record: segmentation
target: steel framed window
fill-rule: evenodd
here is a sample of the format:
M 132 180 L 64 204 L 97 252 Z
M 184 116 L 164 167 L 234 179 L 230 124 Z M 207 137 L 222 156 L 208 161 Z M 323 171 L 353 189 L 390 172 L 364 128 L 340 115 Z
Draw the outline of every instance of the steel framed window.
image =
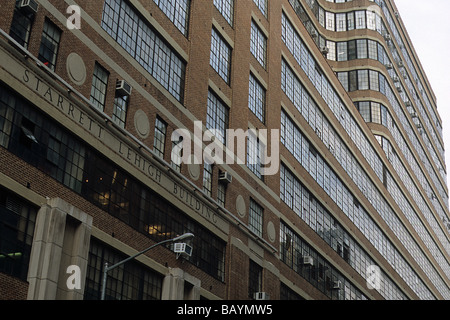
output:
M 10 30 L 10 36 L 25 48 L 28 48 L 28 44 L 31 30 L 32 24 L 34 20 L 34 14 L 27 14 L 21 10 L 18 5 L 19 2 L 16 2 L 16 4 Z
M 106 0 L 104 6 L 101 26 L 124 49 L 134 58 L 171 94 L 179 101 L 182 102 L 184 98 L 184 93 L 186 62 L 182 60 L 174 49 L 157 33 L 153 27 L 138 14 L 136 9 L 132 8 L 125 0 Z
M 262 85 L 258 81 L 252 74 L 250 74 L 249 81 L 249 109 L 256 115 L 259 120 L 263 123 L 265 122 L 265 112 L 266 96 L 266 92 Z
M 188 32 L 189 20 L 189 15 L 191 0 L 153 0 L 163 12 L 173 23 L 177 28 L 183 35 L 187 36 Z
M 105 104 L 107 91 L 108 81 L 109 75 L 108 71 L 96 62 L 94 69 L 91 91 L 90 100 L 93 105 L 99 110 L 104 111 Z
M 112 118 L 112 120 L 122 128 L 125 128 L 126 120 L 128 105 L 129 97 L 127 96 L 116 96 L 114 102 Z
M 267 19 L 268 7 L 268 1 L 266 0 L 253 0 L 256 5 L 258 8 Z
M 52 22 L 50 20 L 46 19 L 44 23 L 43 34 L 42 33 L 41 43 L 39 51 L 38 59 L 46 65 L 50 70 L 55 70 L 56 63 L 62 31 Z
M 251 26 L 250 51 L 260 64 L 264 68 L 266 68 L 267 51 L 267 38 L 261 30 L 252 19 Z
M 226 131 L 229 126 L 229 110 L 227 106 L 221 102 L 221 101 L 216 95 L 216 94 L 209 90 L 208 95 L 207 108 L 207 112 L 206 125 L 207 129 L 212 131 L 212 132 L 219 140 L 222 144 L 226 145 Z
M 257 203 L 252 199 L 250 199 L 249 216 L 249 227 L 253 232 L 259 236 L 262 236 L 263 228 L 263 208 Z
M 210 64 L 213 68 L 221 77 L 228 85 L 230 82 L 231 60 L 231 48 L 226 42 L 224 38 L 213 28 L 212 30 L 211 43 L 210 60 Z
M 230 25 L 231 26 L 233 26 L 234 12 L 234 0 L 214 0 L 214 5 L 221 14 Z
M 161 300 L 163 276 L 136 261 L 131 261 L 111 271 L 108 278 L 106 290 L 106 300 Z M 84 300 L 98 300 L 101 294 L 102 276 L 104 263 L 107 262 L 111 265 L 125 259 L 127 256 L 112 248 L 106 245 L 95 238 L 91 240 L 88 261 Z
M 164 157 L 165 144 L 166 136 L 167 125 L 161 118 L 157 117 L 156 116 L 155 125 L 155 132 L 153 149 L 158 156 L 162 158 Z

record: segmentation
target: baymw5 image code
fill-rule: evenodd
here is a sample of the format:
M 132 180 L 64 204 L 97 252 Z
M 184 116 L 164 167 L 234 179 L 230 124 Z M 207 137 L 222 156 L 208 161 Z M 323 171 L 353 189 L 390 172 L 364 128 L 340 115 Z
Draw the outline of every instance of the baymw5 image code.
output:
M 434 61 L 419 53 L 419 33 L 407 17 L 417 11 L 436 22 L 443 20 L 427 16 L 430 4 L 410 0 L 404 10 L 404 0 L 77 0 L 73 1 L 14 0 L 0 2 L 0 300 L 125 301 L 153 300 L 154 306 L 174 317 L 218 318 L 275 317 L 308 301 L 450 300 L 450 219 L 444 132 L 445 100 L 427 62 Z M 101 310 L 112 312 L 122 304 L 108 304 Z M 428 41 L 426 45 L 440 51 L 439 41 Z M 441 32 L 431 24 L 426 27 L 430 34 Z M 439 73 L 445 74 L 446 61 L 440 62 Z

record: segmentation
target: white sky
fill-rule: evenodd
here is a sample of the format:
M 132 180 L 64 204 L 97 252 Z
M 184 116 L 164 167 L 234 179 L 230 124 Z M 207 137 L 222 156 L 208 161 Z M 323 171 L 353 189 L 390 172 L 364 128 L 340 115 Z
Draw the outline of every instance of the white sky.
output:
M 450 0 L 394 0 L 401 17 L 421 63 L 437 99 L 437 107 L 442 120 L 443 131 L 446 154 L 447 166 L 447 172 L 450 182 L 450 14 Z

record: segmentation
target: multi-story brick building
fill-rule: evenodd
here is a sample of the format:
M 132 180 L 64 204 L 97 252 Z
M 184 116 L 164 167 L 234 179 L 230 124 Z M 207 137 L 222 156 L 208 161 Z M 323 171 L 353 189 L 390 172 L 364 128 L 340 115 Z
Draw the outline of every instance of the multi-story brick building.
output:
M 175 253 L 172 245 L 160 245 L 107 273 L 106 299 L 444 299 L 450 299 L 450 223 L 442 128 L 433 93 L 395 7 L 394 1 L 257 0 L 146 0 L 71 1 L 13 0 L 0 2 L 0 299 L 100 299 L 105 262 L 110 266 L 153 245 L 189 232 L 195 235 L 186 242 L 193 248 L 191 255 Z M 226 154 L 227 161 L 205 161 L 207 153 L 215 160 Z M 194 152 L 196 161 L 182 163 Z

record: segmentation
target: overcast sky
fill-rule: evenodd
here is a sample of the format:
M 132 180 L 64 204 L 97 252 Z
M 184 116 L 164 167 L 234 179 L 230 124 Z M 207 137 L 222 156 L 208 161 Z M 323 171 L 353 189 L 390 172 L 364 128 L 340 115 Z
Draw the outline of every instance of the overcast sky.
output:
M 446 154 L 446 160 L 450 161 L 450 40 L 450 0 L 395 0 L 401 18 L 415 49 L 424 70 L 428 78 L 437 99 L 437 107 L 442 120 L 444 139 Z M 450 168 L 450 162 L 448 162 L 447 169 L 448 175 Z

